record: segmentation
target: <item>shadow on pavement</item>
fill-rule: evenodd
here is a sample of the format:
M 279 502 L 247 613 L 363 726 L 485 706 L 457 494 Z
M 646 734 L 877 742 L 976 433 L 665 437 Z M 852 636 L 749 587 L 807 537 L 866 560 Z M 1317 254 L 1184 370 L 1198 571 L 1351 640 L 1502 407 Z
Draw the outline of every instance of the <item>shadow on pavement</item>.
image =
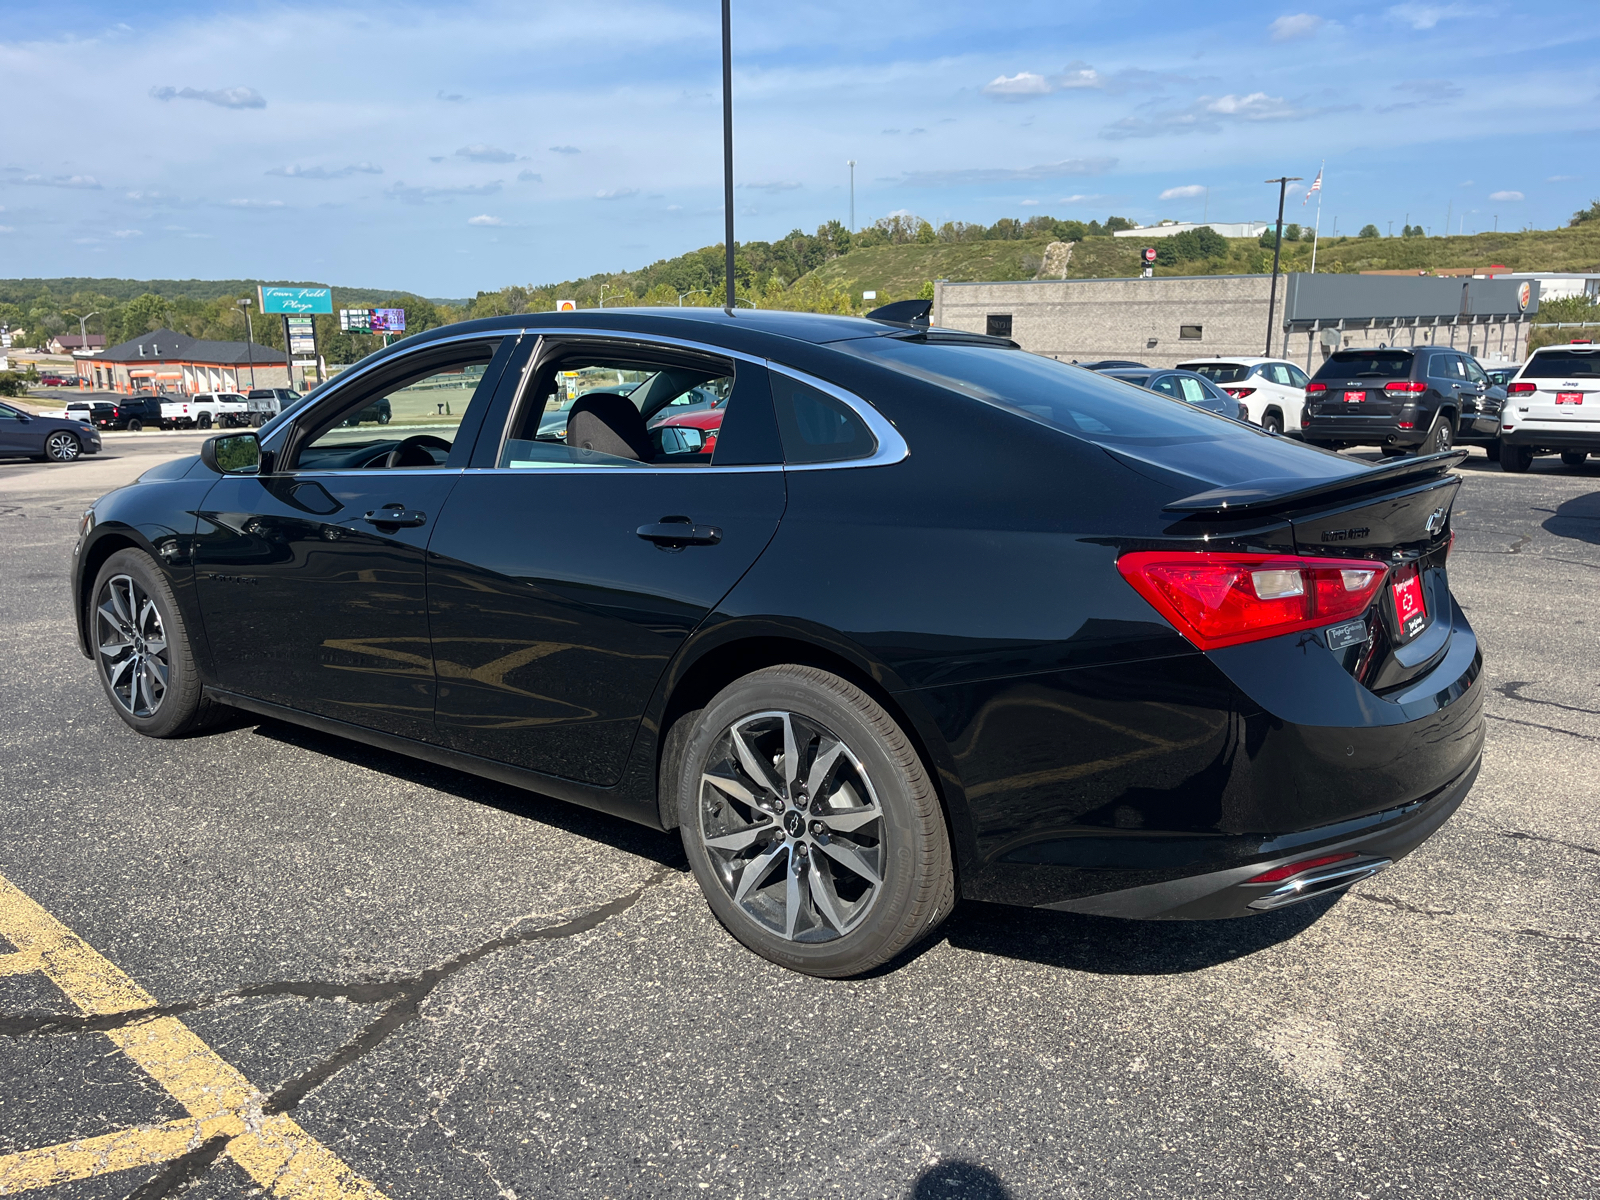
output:
M 1600 544 L 1600 492 L 1594 492 L 1564 501 L 1540 526 L 1547 532 L 1558 537 L 1578 540 L 1594 544 Z
M 977 1164 L 956 1160 L 939 1163 L 923 1171 L 915 1181 L 909 1195 L 911 1200 L 1010 1200 L 1012 1194 L 992 1171 Z
M 678 834 L 655 831 L 632 822 L 529 791 L 286 722 L 264 719 L 241 712 L 236 723 L 222 728 L 254 728 L 256 735 L 294 746 L 500 810 L 517 817 L 535 821 L 657 863 L 687 871 L 688 867 Z

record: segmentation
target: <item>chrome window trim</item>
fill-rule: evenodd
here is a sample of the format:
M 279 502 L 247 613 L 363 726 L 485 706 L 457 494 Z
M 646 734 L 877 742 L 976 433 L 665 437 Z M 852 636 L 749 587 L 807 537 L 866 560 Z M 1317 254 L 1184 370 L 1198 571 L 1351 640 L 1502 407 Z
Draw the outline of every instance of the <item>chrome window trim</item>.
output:
M 619 468 L 567 467 L 524 469 L 506 467 L 468 468 L 472 473 L 531 471 L 541 474 L 584 474 L 599 470 L 626 470 L 630 473 L 676 474 L 703 472 L 729 473 L 832 470 L 892 465 L 909 457 L 909 446 L 890 422 L 868 402 L 841 387 L 765 357 L 709 344 L 668 336 L 588 328 L 529 328 L 522 330 L 522 336 L 534 335 L 540 339 L 574 337 L 636 343 L 645 349 L 654 346 L 681 349 L 758 365 L 824 392 L 845 404 L 864 422 L 878 443 L 874 453 L 864 458 L 807 464 L 767 464 L 747 466 L 699 466 Z M 496 462 L 503 456 L 516 406 L 515 401 L 501 433 Z M 541 348 L 536 345 L 518 387 L 518 401 Z

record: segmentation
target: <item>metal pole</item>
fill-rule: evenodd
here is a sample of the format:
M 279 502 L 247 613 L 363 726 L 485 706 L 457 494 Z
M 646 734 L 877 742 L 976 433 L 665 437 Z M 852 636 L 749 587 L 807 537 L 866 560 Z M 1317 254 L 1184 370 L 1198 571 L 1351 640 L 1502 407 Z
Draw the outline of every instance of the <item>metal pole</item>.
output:
M 731 0 L 722 0 L 722 42 L 724 177 L 726 278 L 725 283 L 725 312 L 731 316 L 735 306 L 735 261 L 733 171 L 733 124 L 731 86 Z
M 246 318 L 247 324 L 247 351 L 252 391 L 256 386 L 256 380 L 254 372 L 253 355 L 253 326 L 251 321 L 250 308 L 251 300 L 242 298 L 238 303 Z
M 292 389 L 294 388 L 293 370 L 293 359 L 290 334 L 289 319 L 287 313 L 281 315 L 286 360 L 287 386 Z
M 856 220 L 854 189 L 854 169 L 858 160 L 847 160 L 847 164 L 850 170 L 849 215 L 849 231 L 854 233 Z
M 1271 357 L 1277 283 L 1279 273 L 1283 224 L 1283 214 L 1287 181 L 1299 181 L 1300 177 L 1282 177 L 1267 181 L 1280 183 L 1280 197 L 1277 217 L 1272 276 L 1269 295 L 1269 309 L 1266 340 L 1265 357 Z

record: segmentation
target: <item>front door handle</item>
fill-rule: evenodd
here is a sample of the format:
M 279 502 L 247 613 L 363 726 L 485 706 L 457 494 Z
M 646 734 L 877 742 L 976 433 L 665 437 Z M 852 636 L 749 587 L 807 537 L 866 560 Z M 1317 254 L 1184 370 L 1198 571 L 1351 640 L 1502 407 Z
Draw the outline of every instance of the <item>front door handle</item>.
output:
M 398 505 L 390 505 L 381 509 L 369 511 L 363 515 L 362 520 L 373 525 L 383 527 L 419 527 L 426 523 L 427 517 L 425 513 L 417 510 L 408 510 Z
M 713 545 L 721 542 L 722 530 L 717 527 L 692 523 L 690 518 L 682 516 L 668 516 L 657 523 L 640 526 L 636 532 L 638 537 L 655 543 L 662 548 L 675 550 L 692 545 Z

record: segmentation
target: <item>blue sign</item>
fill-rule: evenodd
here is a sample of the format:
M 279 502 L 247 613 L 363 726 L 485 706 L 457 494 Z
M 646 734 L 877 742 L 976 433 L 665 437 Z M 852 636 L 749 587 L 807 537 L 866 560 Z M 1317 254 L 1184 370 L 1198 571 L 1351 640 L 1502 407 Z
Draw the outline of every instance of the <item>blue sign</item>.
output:
M 264 314 L 285 314 L 294 315 L 329 314 L 333 313 L 331 288 L 285 287 L 263 287 L 258 288 L 260 311 Z

